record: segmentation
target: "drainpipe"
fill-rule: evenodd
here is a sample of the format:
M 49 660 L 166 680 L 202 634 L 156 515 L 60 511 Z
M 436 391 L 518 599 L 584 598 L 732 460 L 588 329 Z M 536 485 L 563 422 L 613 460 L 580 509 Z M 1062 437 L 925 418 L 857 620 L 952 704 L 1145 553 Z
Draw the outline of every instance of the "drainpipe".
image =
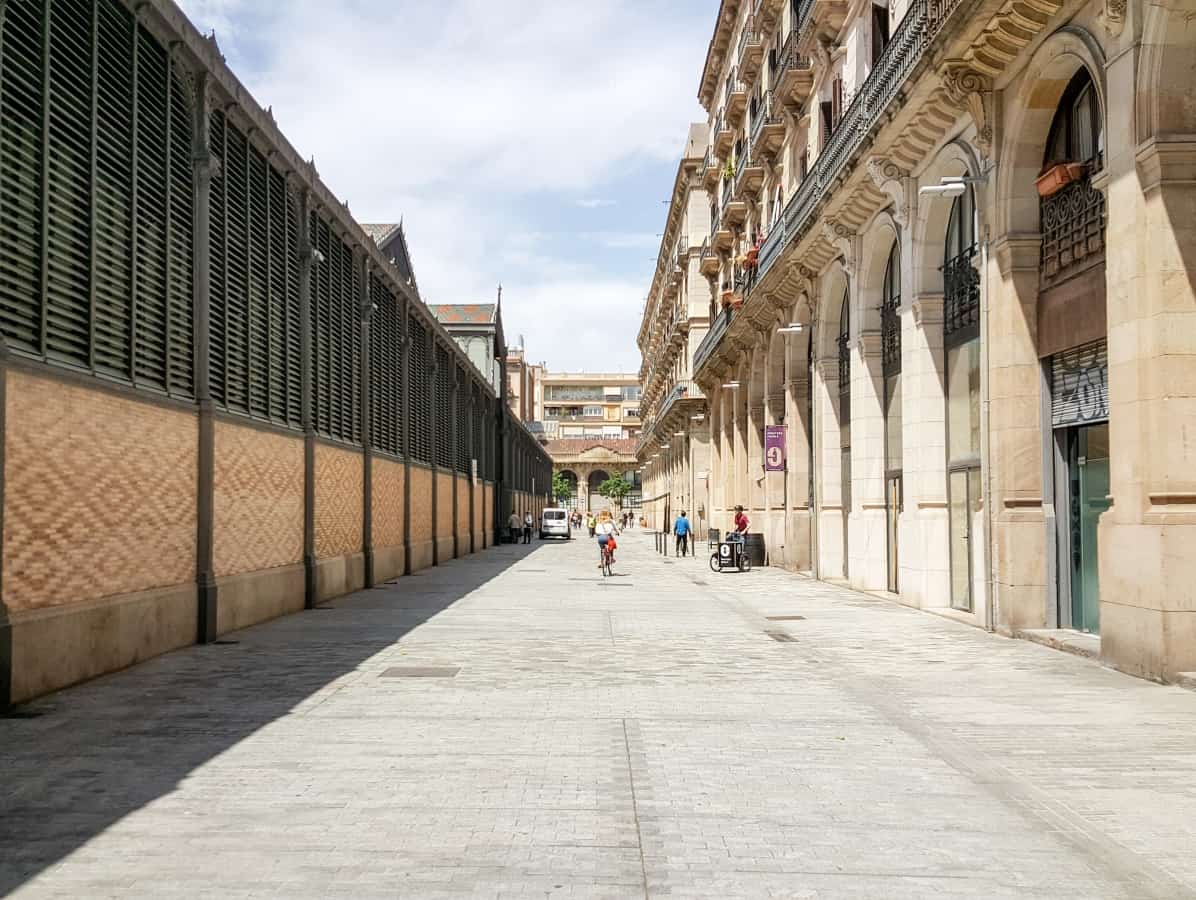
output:
M 980 362 L 981 392 L 981 465 L 982 475 L 985 537 L 984 545 L 986 618 L 985 627 L 990 632 L 995 631 L 994 580 L 992 545 L 994 539 L 991 479 L 990 383 L 988 333 L 989 329 L 989 241 L 987 233 L 981 245 L 981 264 L 984 275 L 984 284 L 980 299 L 980 342 L 981 358 Z

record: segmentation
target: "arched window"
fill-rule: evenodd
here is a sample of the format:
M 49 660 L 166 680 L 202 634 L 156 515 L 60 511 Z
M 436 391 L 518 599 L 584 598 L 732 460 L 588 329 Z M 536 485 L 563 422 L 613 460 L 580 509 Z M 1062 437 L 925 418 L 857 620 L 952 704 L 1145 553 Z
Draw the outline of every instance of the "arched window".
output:
M 883 409 L 885 436 L 885 490 L 887 549 L 887 590 L 898 593 L 898 527 L 903 501 L 901 327 L 899 311 L 901 286 L 900 247 L 899 241 L 895 239 L 892 244 L 884 275 L 881 300 L 882 371 L 884 384 Z
M 841 465 L 841 491 L 843 542 L 843 577 L 849 577 L 848 550 L 849 517 L 851 506 L 851 374 L 849 340 L 850 322 L 849 289 L 845 289 L 841 307 L 838 338 L 839 414 Z
M 975 203 L 972 188 L 967 186 L 964 193 L 954 199 L 946 235 L 943 266 L 944 292 L 944 337 L 948 343 L 958 343 L 978 337 L 979 313 L 979 275 L 972 262 L 976 252 L 975 233 Z
M 953 201 L 944 247 L 944 341 L 946 349 L 946 401 L 951 603 L 954 608 L 968 612 L 974 608 L 975 584 L 974 573 L 982 570 L 975 560 L 983 543 L 978 536 L 981 516 L 980 455 L 980 402 L 979 275 L 973 264 L 976 248 L 975 202 L 971 186 Z
M 1070 162 L 1088 163 L 1093 169 L 1099 168 L 1104 148 L 1102 117 L 1096 91 L 1087 69 L 1081 67 L 1065 89 L 1054 117 L 1048 137 L 1043 167 L 1048 167 L 1057 163 Z

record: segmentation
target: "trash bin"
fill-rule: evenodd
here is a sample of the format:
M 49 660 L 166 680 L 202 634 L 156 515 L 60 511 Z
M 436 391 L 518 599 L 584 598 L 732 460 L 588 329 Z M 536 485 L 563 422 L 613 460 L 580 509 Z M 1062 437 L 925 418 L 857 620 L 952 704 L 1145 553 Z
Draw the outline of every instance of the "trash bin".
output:
M 745 543 L 745 551 L 754 567 L 761 567 L 765 565 L 765 543 L 763 534 L 759 533 L 747 533 Z

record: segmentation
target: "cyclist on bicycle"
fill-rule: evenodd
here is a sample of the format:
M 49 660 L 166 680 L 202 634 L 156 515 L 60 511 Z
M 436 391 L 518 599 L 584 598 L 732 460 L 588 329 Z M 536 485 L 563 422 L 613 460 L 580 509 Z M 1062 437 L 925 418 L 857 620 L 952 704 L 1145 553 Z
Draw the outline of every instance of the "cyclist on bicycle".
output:
M 595 530 L 599 551 L 599 568 L 601 568 L 603 552 L 609 547 L 611 554 L 611 563 L 615 562 L 613 553 L 617 546 L 615 536 L 619 534 L 609 510 L 604 510 L 600 515 Z

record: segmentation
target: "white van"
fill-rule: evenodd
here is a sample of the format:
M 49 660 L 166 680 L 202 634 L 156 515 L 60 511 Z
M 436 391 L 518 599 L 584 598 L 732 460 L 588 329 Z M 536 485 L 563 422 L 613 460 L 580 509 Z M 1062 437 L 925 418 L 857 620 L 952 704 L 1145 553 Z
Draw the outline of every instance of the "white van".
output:
M 559 508 L 552 508 L 543 510 L 538 537 L 542 540 L 548 537 L 562 537 L 566 539 L 571 539 L 571 531 L 569 521 L 569 511 Z

